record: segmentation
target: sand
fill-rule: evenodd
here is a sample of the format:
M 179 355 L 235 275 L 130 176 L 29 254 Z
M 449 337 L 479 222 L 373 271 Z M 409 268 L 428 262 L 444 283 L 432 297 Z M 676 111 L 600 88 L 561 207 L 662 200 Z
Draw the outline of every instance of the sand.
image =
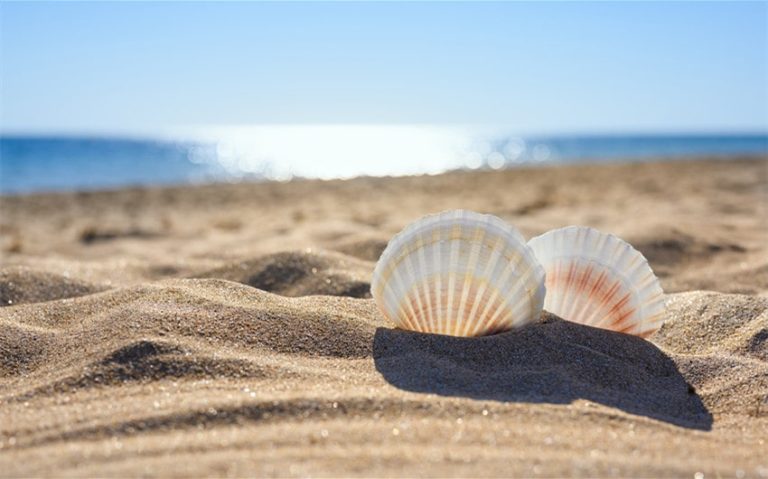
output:
M 0 198 L 0 476 L 139 476 L 162 477 L 219 476 L 519 476 L 768 477 L 768 158 L 736 158 L 725 161 L 707 160 L 449 173 L 440 176 L 128 189 L 102 192 L 46 194 Z M 521 330 L 475 339 L 425 335 L 395 329 L 379 314 L 367 290 L 375 261 L 391 236 L 421 214 L 457 207 L 495 214 L 519 227 L 527 237 L 567 224 L 585 224 L 623 236 L 646 255 L 668 294 L 668 321 L 649 341 L 567 322 L 548 313 Z

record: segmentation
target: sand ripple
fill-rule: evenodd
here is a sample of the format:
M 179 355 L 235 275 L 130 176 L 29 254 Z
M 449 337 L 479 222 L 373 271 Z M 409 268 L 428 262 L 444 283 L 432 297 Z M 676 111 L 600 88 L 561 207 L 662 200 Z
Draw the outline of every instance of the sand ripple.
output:
M 476 340 L 416 334 L 389 328 L 371 300 L 329 296 L 285 297 L 222 279 L 182 279 L 118 289 L 70 299 L 8 307 L 0 311 L 0 344 L 3 378 L 0 382 L 0 401 L 6 404 L 3 441 L 12 437 L 17 451 L 33 451 L 66 441 L 104 441 L 197 428 L 216 429 L 234 426 L 345 421 L 349 418 L 423 417 L 428 421 L 442 421 L 449 415 L 474 411 L 473 401 L 491 401 L 504 406 L 497 413 L 514 422 L 514 404 L 568 405 L 593 403 L 624 414 L 693 430 L 711 430 L 716 417 L 738 414 L 761 417 L 760 402 L 768 392 L 768 364 L 763 360 L 766 299 L 714 293 L 689 293 L 670 296 L 671 319 L 653 343 L 629 336 L 569 323 L 547 315 L 539 322 L 521 330 Z M 96 411 L 92 419 L 72 421 L 55 412 L 67 407 L 61 399 L 81 396 L 97 402 L 108 398 L 118 409 L 109 419 Z M 134 407 L 133 401 L 161 400 L 166 390 L 186 399 L 160 413 Z M 37 412 L 21 406 L 50 404 Z M 215 406 L 204 406 L 199 397 L 208 397 Z M 232 388 L 251 392 L 232 395 Z M 747 320 L 730 324 L 732 316 Z M 197 400 L 187 397 L 194 390 Z
M 194 275 L 201 278 L 216 278 L 239 282 L 260 289 L 287 296 L 327 295 L 355 297 L 359 298 L 370 297 L 370 276 L 373 269 L 372 263 L 341 254 L 329 252 L 316 252 L 308 251 L 278 253 L 262 256 L 252 260 L 234 262 L 225 266 Z
M 39 271 L 24 267 L 15 266 L 0 269 L 0 306 L 6 306 L 25 303 L 32 303 L 81 296 L 106 289 L 83 281 L 45 271 Z

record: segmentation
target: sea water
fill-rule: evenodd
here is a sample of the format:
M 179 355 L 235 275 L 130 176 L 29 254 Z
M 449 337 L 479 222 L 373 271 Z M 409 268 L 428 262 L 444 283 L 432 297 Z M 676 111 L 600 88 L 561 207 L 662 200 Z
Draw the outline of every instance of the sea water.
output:
M 7 194 L 62 190 L 89 190 L 133 186 L 269 179 L 284 180 L 298 177 L 331 179 L 368 175 L 392 175 L 433 174 L 456 169 L 495 169 L 534 164 L 538 165 L 592 162 L 614 162 L 679 159 L 702 155 L 727 157 L 768 153 L 768 134 L 680 135 L 625 135 L 521 136 L 495 129 L 420 125 L 275 125 L 215 128 L 149 137 L 59 136 L 0 136 L 0 193 Z

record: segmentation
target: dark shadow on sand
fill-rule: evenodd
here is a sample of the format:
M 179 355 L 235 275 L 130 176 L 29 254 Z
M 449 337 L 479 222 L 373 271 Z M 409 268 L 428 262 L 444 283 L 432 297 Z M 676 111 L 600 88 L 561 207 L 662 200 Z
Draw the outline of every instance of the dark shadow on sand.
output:
M 686 381 L 670 358 L 649 341 L 636 337 L 568 322 L 545 313 L 545 319 L 520 330 L 482 338 L 463 338 L 417 333 L 395 329 L 379 328 L 374 337 L 373 351 L 376 368 L 388 382 L 397 387 L 409 391 L 487 400 L 566 404 L 578 399 L 588 400 L 683 427 L 709 431 L 714 420 L 693 388 Z

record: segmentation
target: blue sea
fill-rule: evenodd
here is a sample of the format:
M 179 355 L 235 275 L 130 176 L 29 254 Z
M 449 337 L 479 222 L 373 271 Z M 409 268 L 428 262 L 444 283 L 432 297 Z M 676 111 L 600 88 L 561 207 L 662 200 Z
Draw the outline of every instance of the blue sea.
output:
M 538 165 L 595 162 L 646 161 L 660 158 L 677 159 L 700 155 L 729 156 L 768 153 L 768 134 L 720 135 L 548 136 L 518 136 L 501 131 L 483 132 L 466 128 L 416 125 L 370 126 L 361 125 L 295 126 L 278 125 L 219 129 L 188 136 L 147 138 L 0 136 L 0 194 L 16 194 L 47 191 L 107 189 L 128 186 L 161 185 L 269 179 L 286 180 L 293 178 L 345 178 L 363 175 L 383 176 L 390 175 L 431 174 L 458 169 L 495 169 L 534 164 Z

